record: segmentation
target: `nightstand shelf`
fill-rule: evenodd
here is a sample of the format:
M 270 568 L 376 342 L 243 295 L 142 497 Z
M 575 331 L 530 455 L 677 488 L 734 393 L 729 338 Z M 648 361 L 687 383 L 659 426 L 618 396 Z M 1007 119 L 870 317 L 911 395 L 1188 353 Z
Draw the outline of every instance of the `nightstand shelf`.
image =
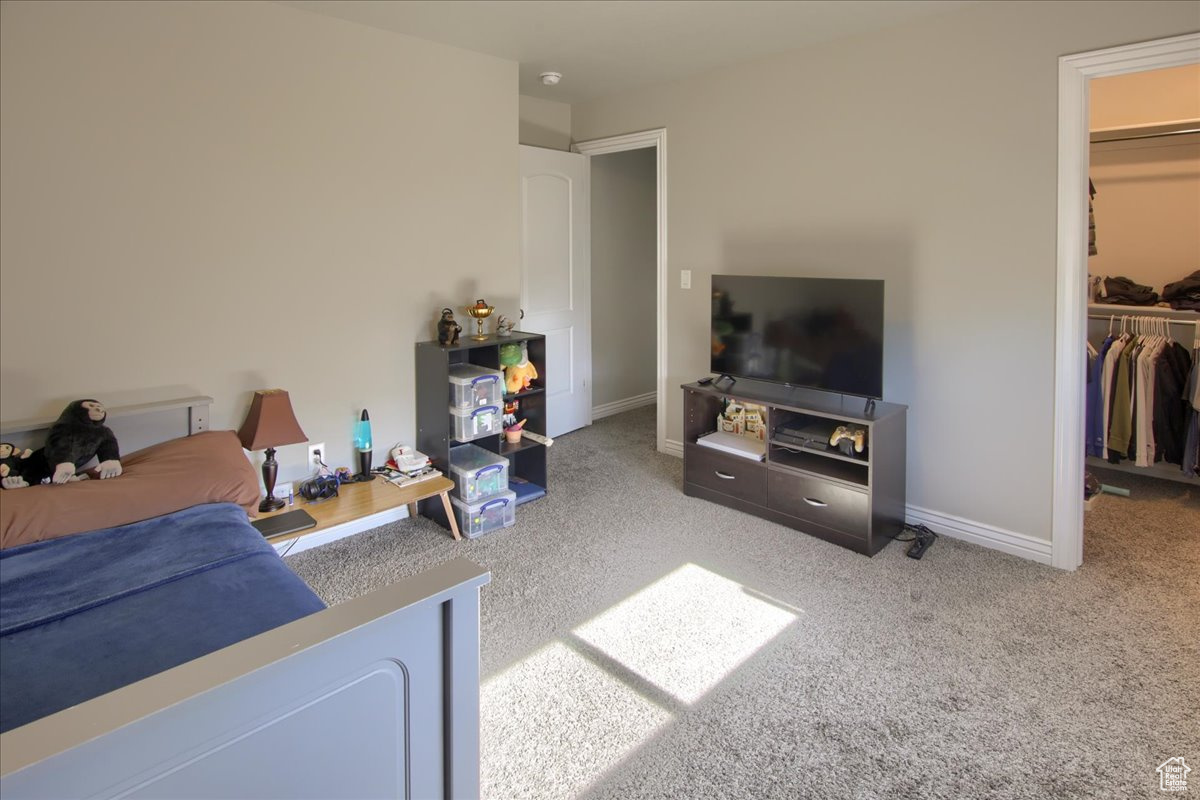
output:
M 266 540 L 274 545 L 346 525 L 365 522 L 407 505 L 410 515 L 416 517 L 416 504 L 428 498 L 437 503 L 439 494 L 445 504 L 449 505 L 448 492 L 454 488 L 454 483 L 443 475 L 415 484 L 399 487 L 379 476 L 369 483 L 353 483 L 340 486 L 338 496 L 324 501 L 308 502 L 296 497 L 295 504 L 276 511 L 257 515 L 261 519 L 300 509 L 307 511 L 317 522 L 316 526 L 290 533 L 270 537 Z M 461 538 L 456 525 L 451 530 L 457 540 Z M 378 524 L 386 524 L 387 519 Z

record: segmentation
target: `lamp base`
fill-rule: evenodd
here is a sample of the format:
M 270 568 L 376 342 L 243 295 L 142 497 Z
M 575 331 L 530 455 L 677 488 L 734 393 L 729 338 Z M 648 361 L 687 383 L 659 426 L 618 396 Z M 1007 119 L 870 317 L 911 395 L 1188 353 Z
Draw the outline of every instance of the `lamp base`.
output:
M 273 492 L 276 482 L 278 465 L 275 459 L 276 450 L 272 446 L 265 449 L 265 458 L 262 468 L 266 498 L 260 503 L 259 512 L 273 511 L 283 507 L 285 503 L 282 499 L 275 498 Z
M 269 496 L 260 503 L 258 510 L 261 512 L 268 512 L 280 509 L 285 505 L 285 501 L 281 499 Z
M 372 460 L 372 450 L 358 450 L 359 472 L 350 479 L 351 482 L 369 482 L 375 479 L 375 475 L 371 472 Z

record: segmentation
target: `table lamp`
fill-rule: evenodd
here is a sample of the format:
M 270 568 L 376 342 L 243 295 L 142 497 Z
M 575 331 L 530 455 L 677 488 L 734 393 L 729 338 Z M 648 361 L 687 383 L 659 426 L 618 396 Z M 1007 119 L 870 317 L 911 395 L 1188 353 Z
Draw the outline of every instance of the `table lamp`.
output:
M 251 451 L 265 449 L 266 458 L 262 466 L 263 479 L 267 494 L 259 507 L 260 513 L 279 509 L 284 505 L 284 501 L 273 496 L 278 467 L 275 457 L 275 448 L 307 441 L 307 437 L 298 424 L 293 411 L 288 393 L 280 389 L 255 391 L 250 410 L 245 421 L 237 433 L 244 448 Z
M 356 482 L 370 482 L 375 478 L 371 471 L 373 446 L 370 420 L 367 410 L 363 408 L 360 419 L 355 425 L 354 445 L 358 454 L 359 472 L 352 480 Z

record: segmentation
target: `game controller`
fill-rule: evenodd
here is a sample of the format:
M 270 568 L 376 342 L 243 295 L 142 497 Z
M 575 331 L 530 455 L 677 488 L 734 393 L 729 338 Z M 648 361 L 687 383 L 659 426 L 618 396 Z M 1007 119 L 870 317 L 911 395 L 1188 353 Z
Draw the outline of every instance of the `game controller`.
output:
M 842 440 L 853 442 L 855 453 L 862 453 L 865 447 L 866 435 L 865 429 L 861 428 L 852 428 L 843 425 L 837 427 L 831 436 L 829 442 L 831 446 L 837 446 Z

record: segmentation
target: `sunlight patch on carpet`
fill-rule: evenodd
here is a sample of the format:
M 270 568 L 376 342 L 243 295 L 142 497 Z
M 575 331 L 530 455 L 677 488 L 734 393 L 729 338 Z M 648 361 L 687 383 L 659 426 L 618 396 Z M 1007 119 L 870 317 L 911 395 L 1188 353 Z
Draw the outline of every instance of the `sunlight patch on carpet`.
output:
M 696 565 L 688 563 L 573 630 L 577 636 L 680 701 L 693 704 L 796 619 L 798 615 L 747 593 L 742 585 Z
M 481 795 L 486 798 L 576 795 L 670 721 L 671 715 L 562 643 L 554 642 L 484 682 L 481 688 Z

